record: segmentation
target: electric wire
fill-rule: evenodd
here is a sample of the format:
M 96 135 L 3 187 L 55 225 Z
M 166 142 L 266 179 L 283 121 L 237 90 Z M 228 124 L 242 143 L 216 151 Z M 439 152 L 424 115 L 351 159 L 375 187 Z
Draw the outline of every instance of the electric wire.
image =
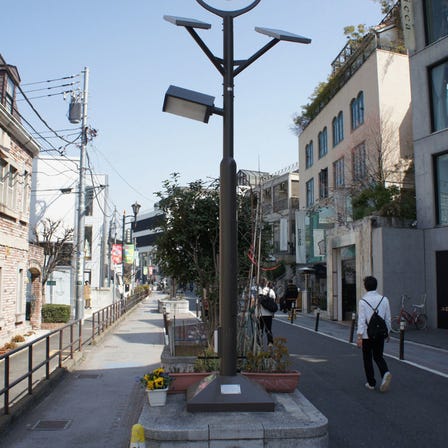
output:
M 120 173 L 113 165 L 96 146 L 95 149 L 98 153 L 108 164 L 112 169 L 126 185 L 130 188 L 141 197 L 148 201 L 152 202 L 153 200 L 143 194 L 138 190 L 131 185 Z
M 46 121 L 40 114 L 28 98 L 19 84 L 17 87 L 22 94 L 26 101 L 33 111 L 46 127 L 51 131 L 57 136 L 59 136 L 61 140 L 67 143 L 72 143 L 58 134 Z
M 46 87 L 42 88 L 23 91 L 24 93 L 28 93 L 40 91 L 50 90 L 63 87 L 72 86 L 80 83 L 78 82 L 74 83 L 74 82 L 70 83 L 67 83 L 54 86 Z M 22 93 L 21 91 L 20 93 Z
M 74 74 L 76 75 L 71 75 L 59 78 L 48 80 L 33 82 L 27 83 L 23 83 L 22 86 L 34 85 L 52 82 L 64 80 L 68 79 L 72 79 L 81 76 L 78 74 Z

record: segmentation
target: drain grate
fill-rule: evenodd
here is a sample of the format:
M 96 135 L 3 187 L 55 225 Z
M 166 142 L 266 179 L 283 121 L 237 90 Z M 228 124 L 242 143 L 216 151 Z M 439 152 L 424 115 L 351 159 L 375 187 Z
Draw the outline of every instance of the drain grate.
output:
M 40 420 L 30 429 L 34 430 L 51 431 L 63 430 L 67 429 L 70 425 L 71 424 L 71 420 Z
M 76 378 L 81 379 L 96 379 L 102 375 L 98 374 L 92 374 L 82 373 L 77 375 Z

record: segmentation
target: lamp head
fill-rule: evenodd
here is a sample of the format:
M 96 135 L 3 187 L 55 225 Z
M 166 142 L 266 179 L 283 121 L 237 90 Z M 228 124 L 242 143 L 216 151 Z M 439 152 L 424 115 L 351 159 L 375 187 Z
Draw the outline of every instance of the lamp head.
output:
M 135 216 L 137 216 L 141 207 L 141 205 L 136 201 L 133 205 L 132 203 L 132 207 L 134 215 Z

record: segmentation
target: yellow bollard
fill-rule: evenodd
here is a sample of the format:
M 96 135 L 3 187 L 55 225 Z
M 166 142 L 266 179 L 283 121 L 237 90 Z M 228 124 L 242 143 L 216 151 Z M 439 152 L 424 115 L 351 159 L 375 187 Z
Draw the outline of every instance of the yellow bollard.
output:
M 140 424 L 134 424 L 132 427 L 130 444 L 129 448 L 145 448 L 145 440 L 144 429 L 142 425 Z

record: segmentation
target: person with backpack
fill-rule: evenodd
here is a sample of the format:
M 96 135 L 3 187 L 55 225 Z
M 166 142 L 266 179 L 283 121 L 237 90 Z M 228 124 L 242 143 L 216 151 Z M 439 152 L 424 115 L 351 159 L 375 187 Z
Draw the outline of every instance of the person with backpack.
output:
M 270 301 L 276 303 L 276 295 L 273 286 L 272 282 L 268 282 L 265 278 L 262 278 L 260 284 L 258 293 L 259 295 L 259 299 L 258 303 L 259 307 L 258 313 L 259 337 L 259 342 L 262 346 L 263 333 L 266 332 L 268 346 L 272 346 L 273 344 L 272 323 L 275 312 L 273 309 L 269 309 L 262 305 L 263 297 L 268 297 Z
M 362 349 L 364 368 L 367 380 L 365 387 L 370 390 L 374 390 L 376 385 L 373 363 L 374 360 L 380 372 L 382 380 L 379 388 L 381 392 L 388 391 L 392 377 L 383 355 L 384 347 L 384 341 L 389 341 L 389 333 L 391 329 L 391 317 L 389 301 L 387 297 L 381 295 L 376 291 L 377 287 L 377 279 L 371 275 L 364 278 L 364 286 L 367 292 L 359 302 L 358 322 L 357 331 L 357 346 Z

